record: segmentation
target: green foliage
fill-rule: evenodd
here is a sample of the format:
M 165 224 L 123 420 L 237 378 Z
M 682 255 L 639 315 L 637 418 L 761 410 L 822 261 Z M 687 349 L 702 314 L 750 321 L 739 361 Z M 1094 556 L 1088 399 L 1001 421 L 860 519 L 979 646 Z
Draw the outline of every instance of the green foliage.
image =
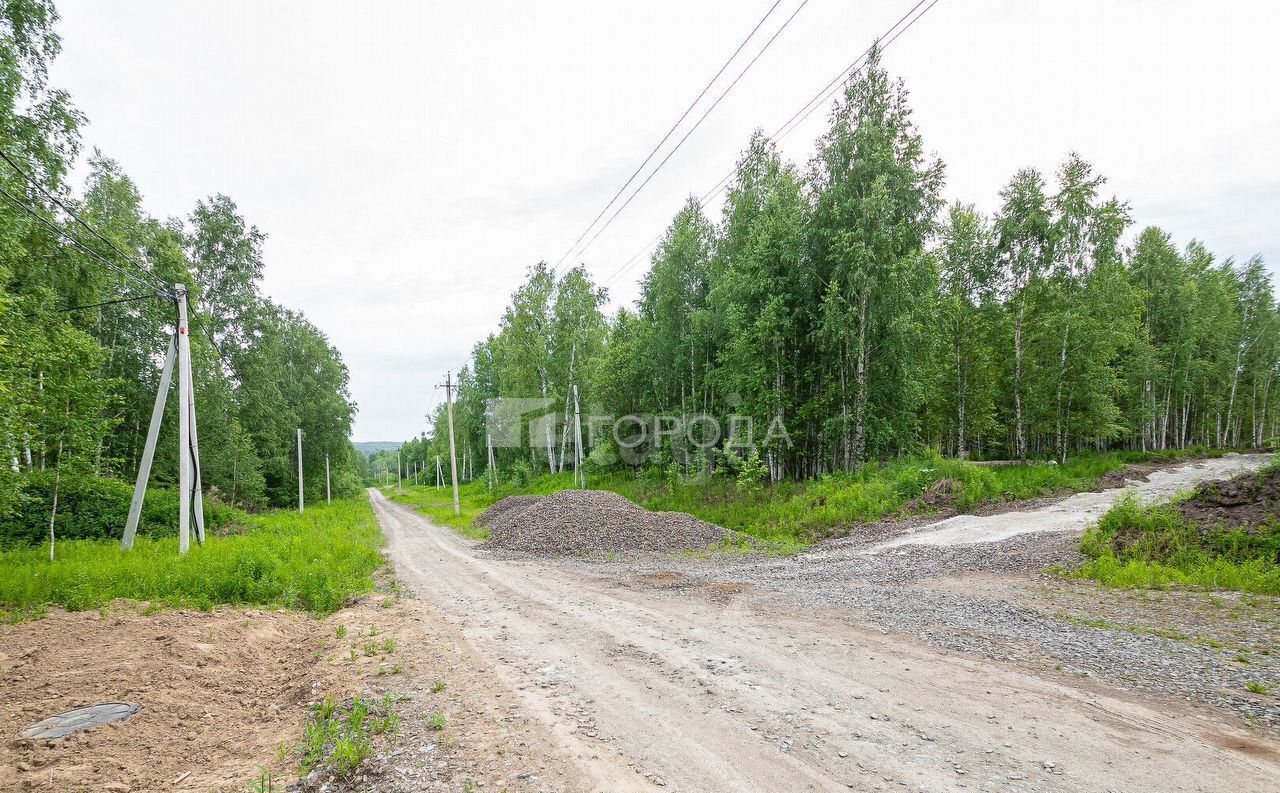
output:
M 81 474 L 39 471 L 23 474 L 0 473 L 0 481 L 15 479 L 18 504 L 8 520 L 0 522 L 0 549 L 47 542 L 55 477 L 58 485 L 59 508 L 55 527 L 59 542 L 71 540 L 121 539 L 134 487 L 121 481 Z M 157 537 L 176 536 L 179 510 L 177 490 L 150 488 L 145 498 L 138 530 L 140 536 Z M 250 519 L 246 514 L 224 504 L 213 496 L 203 499 L 207 532 L 217 535 L 244 525 Z
M 1132 497 L 1124 497 L 1083 537 L 1081 549 L 1088 561 L 1072 573 L 1118 588 L 1163 588 L 1175 584 L 1207 589 L 1222 589 L 1280 595 L 1280 523 L 1272 523 L 1255 532 L 1199 526 L 1186 519 L 1173 504 L 1144 505 Z
M 52 475 L 54 487 L 33 489 L 50 497 L 65 481 L 76 499 L 87 475 L 130 482 L 137 471 L 159 377 L 159 362 L 172 332 L 174 305 L 159 299 L 96 305 L 147 291 L 138 281 L 186 285 L 192 297 L 190 326 L 204 486 L 222 502 L 245 510 L 290 503 L 296 490 L 295 461 L 290 457 L 295 429 L 302 426 L 307 438 L 304 472 L 310 493 L 323 493 L 324 455 L 332 458 L 336 496 L 355 496 L 363 473 L 347 444 L 353 411 L 341 356 L 303 316 L 276 305 L 261 294 L 263 233 L 242 218 L 233 200 L 220 194 L 201 201 L 184 221 L 161 222 L 145 214 L 139 189 L 113 160 L 96 151 L 87 158 L 87 179 L 77 196 L 64 181 L 76 162 L 82 118 L 67 95 L 48 84 L 50 65 L 60 48 L 52 2 L 25 0 L 0 6 L 0 146 L 26 174 L 67 203 L 124 255 L 112 257 L 134 277 L 128 279 L 61 239 L 57 226 L 72 222 L 9 164 L 0 165 L 0 186 L 48 222 L 44 224 L 8 201 L 0 205 L 0 454 L 4 469 L 24 476 L 0 476 L 0 526 L 31 505 L 25 474 Z M 177 468 L 177 404 L 171 395 L 164 415 L 153 476 L 161 486 L 174 482 Z M 75 505 L 67 536 L 107 536 L 105 531 Z M 27 526 L 31 516 L 23 511 L 16 519 Z
M 460 482 L 486 479 L 490 399 L 545 398 L 551 420 L 520 426 L 521 447 L 494 449 L 502 490 L 539 488 L 536 477 L 571 470 L 573 385 L 580 396 L 589 477 L 663 495 L 663 502 L 697 513 L 704 495 L 729 524 L 792 537 L 827 531 L 842 518 L 775 515 L 757 522 L 714 504 L 790 501 L 783 484 L 836 479 L 837 503 L 851 498 L 845 523 L 901 508 L 903 500 L 883 482 L 884 471 L 917 466 L 932 454 L 981 460 L 1057 460 L 1059 470 L 954 471 L 960 504 L 1085 486 L 1096 453 L 1185 451 L 1261 446 L 1280 417 L 1280 312 L 1263 261 L 1219 261 L 1196 241 L 1180 251 L 1160 229 L 1145 229 L 1125 248 L 1131 213 L 1089 161 L 1070 152 L 1051 173 L 1022 167 L 1005 184 L 990 218 L 966 202 L 942 207 L 944 171 L 914 123 L 908 93 L 873 57 L 843 87 L 808 166 L 790 162 L 759 132 L 748 141 L 717 218 L 694 199 L 681 204 L 651 253 L 637 302 L 605 320 L 600 290 L 580 267 L 559 277 L 544 263 L 534 264 L 512 294 L 499 328 L 477 345 L 459 376 L 454 418 Z M 440 408 L 426 433 L 401 445 L 399 460 L 433 481 L 437 458 L 450 476 L 446 411 Z M 627 460 L 609 422 L 622 416 L 694 426 L 688 442 L 652 431 Z M 765 473 L 740 476 L 744 426 L 754 426 L 754 446 Z M 396 456 L 384 453 L 373 459 L 371 482 L 393 484 Z M 875 482 L 857 480 L 866 467 Z
M 348 779 L 374 751 L 374 739 L 378 736 L 394 736 L 399 730 L 399 715 L 395 713 L 390 695 L 375 701 L 356 695 L 347 708 L 340 708 L 332 696 L 327 696 L 313 707 L 304 731 L 304 740 L 299 748 L 301 756 L 300 769 L 304 775 L 318 768 L 329 771 L 341 779 Z
M 73 610 L 96 608 L 120 597 L 179 607 L 210 608 L 217 604 L 271 604 L 326 614 L 343 607 L 354 595 L 372 590 L 372 574 L 384 561 L 378 550 L 383 538 L 366 498 L 307 508 L 304 516 L 288 509 L 251 517 L 243 534 L 209 538 L 203 547 L 194 544 L 186 556 L 178 555 L 176 537 L 156 539 L 140 537 L 132 550 L 123 552 L 115 540 L 74 540 L 59 544 L 56 561 L 50 563 L 44 548 L 0 551 L 0 608 L 14 614 L 33 613 L 48 602 Z

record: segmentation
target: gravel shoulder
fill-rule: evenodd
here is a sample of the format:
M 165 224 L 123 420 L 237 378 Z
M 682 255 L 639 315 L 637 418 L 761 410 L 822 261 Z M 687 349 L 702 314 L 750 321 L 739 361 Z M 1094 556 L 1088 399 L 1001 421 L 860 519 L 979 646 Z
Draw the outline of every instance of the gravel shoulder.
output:
M 468 645 L 516 695 L 522 711 L 542 726 L 595 790 L 873 790 L 1268 791 L 1280 788 L 1280 752 L 1268 727 L 1212 699 L 1117 682 L 1089 667 L 1104 636 L 1159 665 L 1158 679 L 1205 662 L 1166 650 L 1164 637 L 1094 626 L 1067 617 L 1073 603 L 1047 599 L 1037 590 L 1044 543 L 1067 555 L 1071 538 L 1029 534 L 1000 544 L 1006 563 L 975 576 L 992 549 L 978 545 L 900 549 L 903 555 L 848 552 L 783 560 L 753 555 L 639 556 L 618 560 L 498 558 L 375 492 L 372 499 L 400 576 L 455 625 Z

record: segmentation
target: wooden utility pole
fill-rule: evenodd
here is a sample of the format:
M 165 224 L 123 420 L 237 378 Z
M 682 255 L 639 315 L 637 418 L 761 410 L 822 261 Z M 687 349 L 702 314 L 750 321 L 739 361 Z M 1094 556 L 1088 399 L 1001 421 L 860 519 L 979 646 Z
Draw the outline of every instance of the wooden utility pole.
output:
M 302 452 L 302 431 L 300 427 L 297 430 L 297 454 L 298 476 L 298 510 L 301 515 L 304 511 L 304 486 L 303 475 Z
M 452 409 L 452 391 L 451 370 L 446 375 L 446 401 L 449 432 L 451 467 L 451 475 L 455 515 L 460 516 L 460 505 L 458 483 L 457 461 Z
M 326 452 L 325 459 L 326 483 L 326 501 L 329 506 L 332 503 L 331 498 L 330 466 L 329 456 Z

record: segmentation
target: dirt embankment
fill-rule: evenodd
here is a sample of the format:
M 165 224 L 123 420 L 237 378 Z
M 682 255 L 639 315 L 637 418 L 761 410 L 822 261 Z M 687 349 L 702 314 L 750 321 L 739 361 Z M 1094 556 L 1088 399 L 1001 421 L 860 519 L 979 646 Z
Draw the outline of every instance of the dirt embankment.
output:
M 1226 481 L 1205 483 L 1198 486 L 1190 497 L 1177 503 L 1177 508 L 1182 517 L 1194 524 L 1208 529 L 1241 530 L 1255 534 L 1267 527 L 1274 527 L 1280 517 L 1280 469 L 1270 469 L 1261 472 L 1242 474 Z

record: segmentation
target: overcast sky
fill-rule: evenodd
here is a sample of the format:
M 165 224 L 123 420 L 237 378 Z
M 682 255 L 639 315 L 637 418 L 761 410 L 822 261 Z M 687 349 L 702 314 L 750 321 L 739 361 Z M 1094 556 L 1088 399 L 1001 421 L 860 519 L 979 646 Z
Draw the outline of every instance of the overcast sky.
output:
M 265 289 L 274 299 L 306 313 L 343 350 L 359 407 L 356 440 L 402 440 L 422 430 L 446 369 L 464 365 L 472 344 L 492 331 L 526 267 L 540 259 L 556 262 L 774 0 L 400 2 L 59 0 L 64 48 L 52 77 L 90 118 L 84 142 L 116 159 L 138 184 L 152 216 L 186 215 L 199 197 L 222 191 L 235 199 L 248 220 L 267 233 Z M 947 195 L 993 210 L 999 189 L 1019 166 L 1052 171 L 1069 150 L 1077 150 L 1110 179 L 1109 190 L 1131 203 L 1136 228 L 1158 223 L 1183 244 L 1197 236 L 1221 256 L 1263 254 L 1274 270 L 1280 256 L 1280 61 L 1274 53 L 1280 3 L 1161 0 L 943 0 L 887 51 L 885 65 L 906 80 L 926 146 L 947 162 Z M 755 126 L 773 131 L 913 4 L 914 0 L 811 0 L 761 59 L 582 260 L 604 281 L 660 231 L 690 193 L 704 193 L 730 168 Z M 788 157 L 806 162 L 824 122 L 825 108 L 781 143 Z M 784 0 L 720 83 L 722 87 L 802 0 Z M 608 283 L 616 304 L 634 300 L 641 266 Z

